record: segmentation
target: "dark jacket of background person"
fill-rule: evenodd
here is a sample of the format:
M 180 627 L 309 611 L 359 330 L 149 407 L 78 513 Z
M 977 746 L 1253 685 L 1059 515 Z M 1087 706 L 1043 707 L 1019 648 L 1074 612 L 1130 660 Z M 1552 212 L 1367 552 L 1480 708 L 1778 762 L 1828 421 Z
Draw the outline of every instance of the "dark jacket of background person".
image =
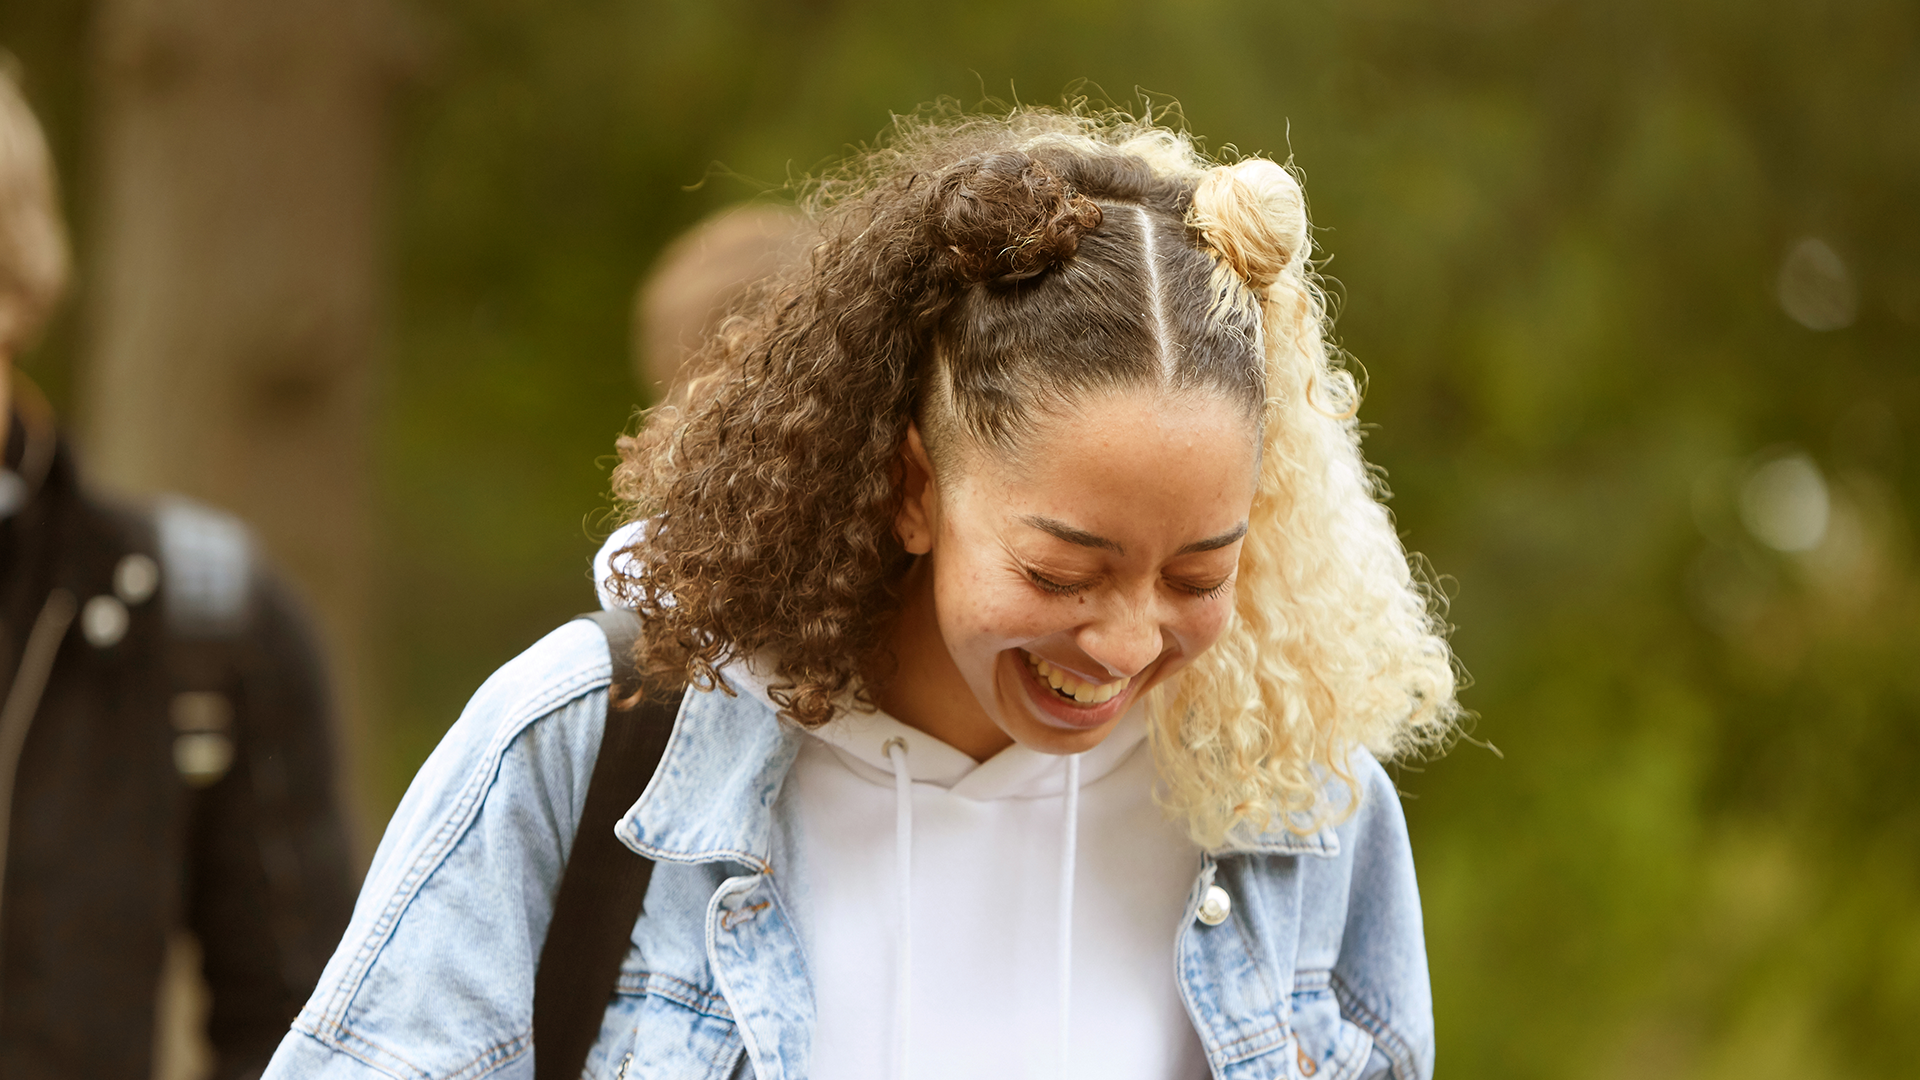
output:
M 355 882 L 334 782 L 331 718 L 323 674 L 308 627 L 281 581 L 252 554 L 246 530 L 230 517 L 177 500 L 140 511 L 99 500 L 84 489 L 50 422 L 21 403 L 9 433 L 0 504 L 0 689 L 0 795 L 13 781 L 0 905 L 0 1078 L 148 1077 L 152 1067 L 157 991 L 170 932 L 188 927 L 202 942 L 217 1078 L 258 1072 L 311 988 L 347 921 Z M 46 674 L 43 691 L 20 731 L 37 664 Z

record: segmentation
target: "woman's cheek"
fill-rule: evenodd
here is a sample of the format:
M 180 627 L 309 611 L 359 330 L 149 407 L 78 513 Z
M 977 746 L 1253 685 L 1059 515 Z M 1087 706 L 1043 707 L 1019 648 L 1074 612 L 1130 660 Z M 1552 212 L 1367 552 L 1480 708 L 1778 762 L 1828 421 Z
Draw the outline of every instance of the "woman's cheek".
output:
M 956 615 L 955 622 L 971 636 L 1018 640 L 1031 620 L 1030 586 L 1013 571 L 997 562 L 983 560 L 957 566 L 946 596 L 941 597 Z
M 1021 602 L 1021 598 L 1001 592 L 984 591 L 979 595 L 975 613 L 974 629 L 977 636 L 997 650 L 1024 644 L 1048 633 L 1045 622 L 1034 609 L 1036 605 Z
M 1208 602 L 1203 611 L 1198 613 L 1190 628 L 1184 650 L 1191 656 L 1197 656 L 1215 643 L 1224 631 L 1231 615 L 1234 594 L 1230 590 L 1226 595 Z
M 1005 587 L 983 572 L 967 572 L 956 575 L 937 590 L 936 602 L 943 629 L 951 644 L 967 651 L 975 650 L 996 651 L 1022 639 L 1018 608 L 1005 593 Z

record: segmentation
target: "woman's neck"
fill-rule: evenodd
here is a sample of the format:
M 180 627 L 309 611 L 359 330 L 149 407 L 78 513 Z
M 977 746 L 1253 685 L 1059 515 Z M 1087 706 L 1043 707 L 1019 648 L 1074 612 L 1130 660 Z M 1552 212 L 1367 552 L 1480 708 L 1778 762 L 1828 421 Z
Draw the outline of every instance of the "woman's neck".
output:
M 931 567 L 924 556 L 909 571 L 903 585 L 901 607 L 894 620 L 888 640 L 898 662 L 890 678 L 876 689 L 875 701 L 887 714 L 971 756 L 975 761 L 984 761 L 1012 744 L 1012 739 L 988 716 L 956 666 L 940 632 L 935 612 Z

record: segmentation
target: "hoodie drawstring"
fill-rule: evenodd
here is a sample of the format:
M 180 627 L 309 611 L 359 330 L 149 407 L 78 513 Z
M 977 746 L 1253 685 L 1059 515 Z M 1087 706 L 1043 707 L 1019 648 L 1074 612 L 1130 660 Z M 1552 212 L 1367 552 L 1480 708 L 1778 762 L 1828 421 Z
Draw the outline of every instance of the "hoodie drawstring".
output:
M 896 811 L 896 865 L 900 936 L 897 955 L 893 1044 L 893 1073 L 897 1080 L 907 1080 L 911 1012 L 912 938 L 911 867 L 912 845 L 912 780 L 907 763 L 907 741 L 894 738 L 882 747 L 893 767 Z M 1063 844 L 1057 920 L 1058 942 L 1058 1076 L 1064 1080 L 1068 1073 L 1071 1049 L 1071 976 L 1074 884 L 1077 855 L 1077 823 L 1080 781 L 1080 755 L 1065 758 L 1066 775 L 1063 796 Z
M 1071 977 L 1074 881 L 1077 852 L 1077 822 L 1080 780 L 1080 755 L 1066 757 L 1066 772 L 1064 798 L 1063 854 L 1059 892 L 1058 931 L 1059 1040 L 1058 1077 L 1062 1080 L 1067 1078 L 1071 1048 Z
M 895 995 L 893 1063 L 895 1080 L 907 1080 L 909 1036 L 911 1020 L 911 884 L 912 780 L 907 765 L 905 740 L 896 738 L 887 742 L 884 749 L 894 768 L 896 803 L 896 865 L 900 927 Z

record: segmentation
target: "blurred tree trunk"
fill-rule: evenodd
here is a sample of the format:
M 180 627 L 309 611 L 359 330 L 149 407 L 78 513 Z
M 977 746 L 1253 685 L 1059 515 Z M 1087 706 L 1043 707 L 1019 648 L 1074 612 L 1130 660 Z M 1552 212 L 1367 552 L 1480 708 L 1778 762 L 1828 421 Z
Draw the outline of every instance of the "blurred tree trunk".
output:
M 303 585 L 319 616 L 337 671 L 350 734 L 359 720 L 369 560 L 368 449 L 375 356 L 379 340 L 384 133 L 396 33 L 384 0 L 100 0 L 94 78 L 96 169 L 87 282 L 89 349 L 80 404 L 88 461 L 96 477 L 123 490 L 181 492 L 240 514 L 258 530 L 271 554 Z
M 356 774 L 365 712 L 370 555 L 368 444 L 380 333 L 386 116 L 401 35 L 387 0 L 98 0 L 92 81 L 96 155 L 86 282 L 88 348 L 80 406 L 87 461 L 93 474 L 111 487 L 139 492 L 177 491 L 237 513 L 254 526 L 272 556 L 305 589 L 328 648 L 342 714 L 348 779 Z M 182 1020 L 160 1035 L 159 1075 L 193 1075 L 208 1064 L 191 1036 L 196 1008 L 167 1003 L 194 993 L 169 982 L 161 1010 Z M 348 783 L 348 804 L 358 805 L 357 784 Z
M 398 36 L 386 0 L 99 0 L 93 83 L 97 156 L 86 282 L 89 348 L 80 403 L 88 462 L 96 478 L 132 491 L 178 491 L 236 512 L 256 528 L 271 555 L 305 588 L 327 644 L 342 714 L 348 779 L 356 773 L 365 712 L 370 525 L 368 455 L 375 356 L 380 336 L 381 248 L 386 112 Z M 177 963 L 162 993 L 162 1016 L 180 1019 L 159 1033 L 158 1075 L 189 1076 L 205 1070 L 193 1008 L 168 1004 L 196 997 Z M 348 783 L 348 805 L 358 805 L 357 784 Z

